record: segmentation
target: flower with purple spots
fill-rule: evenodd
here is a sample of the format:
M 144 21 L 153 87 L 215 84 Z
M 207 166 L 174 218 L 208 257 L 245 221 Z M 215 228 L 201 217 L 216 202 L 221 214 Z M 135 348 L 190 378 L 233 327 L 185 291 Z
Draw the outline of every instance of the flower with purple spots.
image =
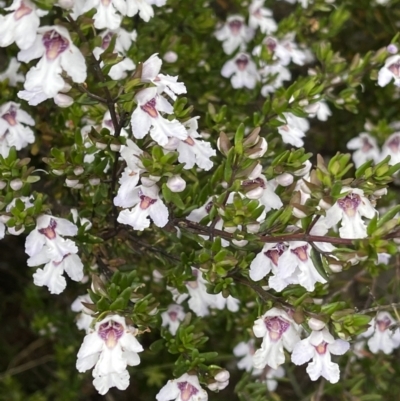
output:
M 166 385 L 162 388 L 156 396 L 157 401 L 167 401 L 171 400 L 178 401 L 208 401 L 208 396 L 207 392 L 203 389 L 201 387 L 197 376 L 184 373 L 180 378 L 168 381 Z
M 256 351 L 253 357 L 253 366 L 258 369 L 262 369 L 267 365 L 274 369 L 285 362 L 284 348 L 291 352 L 295 344 L 300 340 L 298 332 L 298 327 L 291 317 L 283 310 L 273 307 L 258 319 L 254 322 L 253 331 L 256 337 L 263 338 L 261 348 Z
M 36 105 L 47 99 L 56 97 L 60 92 L 64 92 L 68 87 L 61 75 L 63 71 L 69 75 L 74 83 L 83 83 L 87 77 L 85 59 L 79 50 L 72 42 L 68 31 L 64 27 L 58 26 L 45 26 L 38 29 L 38 34 L 32 45 L 18 53 L 18 60 L 27 63 L 34 59 L 41 57 L 37 65 L 31 68 L 27 74 L 24 86 L 25 90 L 18 92 L 18 96 L 22 99 L 26 100 L 31 105 Z
M 385 85 L 389 84 L 393 79 L 396 86 L 400 86 L 400 55 L 394 55 L 389 57 L 386 61 L 384 66 L 380 70 L 378 76 L 378 85 L 382 87 L 387 86 Z
M 227 61 L 223 66 L 221 71 L 221 75 L 226 78 L 231 78 L 231 83 L 234 89 L 237 89 L 245 87 L 249 89 L 254 89 L 257 83 L 260 79 L 257 69 L 256 64 L 251 59 L 249 55 L 245 53 L 239 53 L 232 59 Z
M 144 350 L 135 337 L 137 334 L 137 329 L 132 326 L 127 326 L 124 317 L 117 315 L 110 315 L 96 324 L 94 330 L 92 330 L 86 335 L 78 353 L 76 367 L 79 372 L 84 372 L 94 367 L 93 374 L 94 379 L 93 383 L 98 392 L 103 395 L 106 394 L 111 387 L 116 387 L 120 390 L 125 390 L 129 384 L 129 374 L 127 370 L 127 366 L 137 366 L 140 362 L 140 358 L 138 354 Z
M 170 304 L 172 305 L 169 305 L 167 310 L 161 314 L 162 322 L 162 326 L 164 327 L 168 327 L 169 331 L 172 335 L 175 335 L 178 329 L 181 322 L 185 317 L 185 313 L 183 307 L 179 305 L 175 304 Z

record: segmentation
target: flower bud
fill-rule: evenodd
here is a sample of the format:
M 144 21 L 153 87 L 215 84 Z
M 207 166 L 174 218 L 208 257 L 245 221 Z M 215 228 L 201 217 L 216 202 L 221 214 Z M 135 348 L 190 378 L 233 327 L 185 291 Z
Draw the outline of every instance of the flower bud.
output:
M 275 178 L 276 182 L 280 185 L 284 187 L 288 186 L 292 184 L 294 179 L 292 175 L 288 173 L 283 173 Z
M 225 370 L 221 370 L 218 374 L 217 373 L 214 377 L 216 381 L 220 382 L 224 382 L 230 379 L 230 374 L 227 370 L 223 369 Z
M 207 385 L 208 389 L 212 391 L 216 391 L 219 390 L 218 382 L 213 382 Z
M 314 103 L 313 103 L 305 107 L 304 106 L 304 111 L 309 114 L 311 115 L 315 115 L 318 111 L 320 107 L 320 103 L 318 102 Z
M 248 179 L 250 180 L 254 180 L 259 177 L 262 172 L 262 168 L 263 168 L 261 164 L 259 163 L 258 163 L 250 174 L 249 173 Z
M 100 179 L 95 177 L 96 178 L 91 178 L 89 179 L 89 183 L 93 186 L 99 185 L 100 183 Z
M 65 181 L 66 186 L 67 186 L 71 188 L 76 188 L 79 183 L 79 180 L 77 179 L 68 179 L 68 177 Z
M 232 240 L 233 244 L 239 247 L 242 247 L 247 245 L 248 243 L 248 241 L 246 240 Z
M 107 148 L 107 144 L 102 142 L 96 142 L 95 145 L 97 149 L 102 150 L 106 149 Z
M 322 321 L 315 318 L 310 318 L 308 322 L 310 329 L 317 331 L 321 330 L 325 327 L 325 323 Z
M 256 200 L 261 198 L 264 192 L 264 190 L 262 187 L 258 187 L 254 189 L 253 189 L 246 193 L 246 197 L 249 199 L 254 199 Z
M 298 170 L 296 170 L 293 174 L 296 176 L 301 176 L 299 177 L 306 175 L 311 169 L 312 165 L 310 161 L 308 160 L 304 162 L 304 167 Z
M 181 192 L 186 188 L 186 184 L 185 180 L 180 177 L 182 176 L 176 175 L 169 178 L 166 185 L 172 192 Z
M 74 6 L 75 2 L 75 0 L 58 0 L 57 5 L 58 3 L 58 6 L 64 9 L 70 10 L 68 9 L 70 9 Z
M 237 230 L 237 227 L 235 226 L 227 226 L 229 227 L 224 227 L 224 231 L 225 231 L 232 234 L 233 233 Z
M 164 61 L 168 62 L 169 63 L 175 63 L 178 59 L 178 54 L 173 51 L 167 51 L 164 55 L 163 57 Z
M 266 152 L 268 148 L 268 144 L 265 138 L 261 138 L 261 139 L 256 146 L 257 151 L 251 152 L 246 152 L 247 157 L 251 159 L 255 159 L 263 156 Z
M 4 223 L 5 225 L 7 222 L 11 217 L 7 215 L 1 215 L 0 218 L 0 222 Z
M 8 233 L 12 235 L 17 236 L 21 234 L 25 231 L 25 226 L 23 225 L 16 227 L 9 227 L 8 229 Z
M 4 189 L 6 187 L 7 183 L 4 181 L 0 181 L 0 190 Z
M 77 167 L 73 170 L 73 171 L 76 176 L 77 176 L 81 175 L 84 171 L 83 167 L 79 166 Z
M 119 152 L 121 148 L 121 144 L 117 143 L 111 143 L 110 145 L 110 149 L 115 152 Z
M 69 96 L 61 93 L 58 93 L 54 98 L 54 103 L 60 107 L 65 108 L 70 106 L 74 103 L 73 99 Z
M 23 184 L 22 180 L 18 178 L 19 179 L 15 179 L 10 182 L 10 185 L 13 190 L 16 191 L 22 188 Z
M 258 232 L 260 228 L 260 223 L 253 223 L 255 224 L 250 224 L 246 225 L 247 232 L 250 233 L 258 233 Z
M 387 51 L 391 54 L 395 54 L 399 51 L 398 50 L 397 46 L 393 44 L 389 44 L 387 47 Z
M 297 218 L 302 219 L 300 218 L 304 218 L 308 215 L 307 214 L 303 212 L 303 211 L 298 208 L 294 207 L 292 212 L 293 216 L 295 216 Z
M 329 266 L 330 270 L 334 273 L 338 273 L 342 271 L 343 270 L 343 266 L 339 264 L 337 264 L 331 263 L 333 264 L 329 264 Z
M 54 169 L 53 168 L 52 173 L 58 176 L 60 176 L 64 174 L 64 171 L 62 170 Z

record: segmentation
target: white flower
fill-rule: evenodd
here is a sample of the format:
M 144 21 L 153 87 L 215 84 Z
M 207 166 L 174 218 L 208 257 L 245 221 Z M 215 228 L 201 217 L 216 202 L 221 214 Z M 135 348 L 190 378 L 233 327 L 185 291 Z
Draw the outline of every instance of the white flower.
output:
M 214 375 L 214 381 L 207 385 L 208 389 L 212 391 L 216 391 L 217 392 L 224 389 L 228 386 L 229 382 L 230 374 L 227 370 L 223 369 L 218 372 L 218 373 Z
M 198 126 L 197 121 L 198 117 L 194 117 L 184 123 L 184 125 L 187 130 L 187 138 L 183 141 L 176 138 L 170 138 L 168 143 L 164 147 L 168 150 L 176 150 L 179 154 L 178 161 L 185 164 L 184 168 L 189 169 L 193 168 L 195 164 L 201 168 L 207 171 L 211 169 L 214 163 L 209 158 L 216 155 L 216 151 L 212 149 L 211 144 L 200 139 L 201 135 L 197 132 Z
M 72 42 L 69 33 L 64 27 L 58 26 L 46 26 L 38 29 L 38 34 L 34 42 L 29 48 L 22 50 L 18 53 L 18 60 L 28 62 L 34 59 L 41 57 L 36 67 L 32 67 L 26 76 L 26 80 L 24 86 L 25 90 L 18 93 L 19 97 L 27 101 L 31 105 L 36 105 L 49 98 L 53 98 L 60 92 L 62 92 L 66 84 L 61 75 L 64 70 L 72 79 L 75 83 L 83 83 L 86 78 L 86 68 L 85 59 L 78 49 Z
M 176 100 L 178 95 L 187 93 L 187 91 L 184 83 L 178 81 L 178 77 L 169 76 L 169 75 L 160 74 L 162 64 L 162 60 L 159 58 L 157 53 L 149 57 L 149 59 L 144 62 L 142 68 L 142 73 L 141 78 L 142 82 L 153 83 L 157 88 L 157 93 L 161 95 L 164 91 L 172 100 Z
M 276 275 L 270 278 L 269 282 L 269 286 L 277 291 L 282 291 L 289 284 L 298 284 L 304 287 L 310 292 L 314 291 L 316 282 L 326 283 L 326 279 L 321 276 L 317 271 L 311 259 L 311 246 L 305 242 L 297 241 L 289 242 L 289 249 L 280 256 L 278 260 L 278 270 Z
M 269 391 L 271 392 L 275 391 L 278 385 L 278 381 L 274 379 L 280 379 L 284 377 L 285 375 L 285 371 L 282 366 L 280 366 L 276 369 L 269 368 L 266 373 L 265 377 L 266 378 L 262 381 L 265 382 Z
M 24 82 L 25 78 L 23 74 L 18 73 L 18 70 L 21 64 L 22 63 L 19 63 L 15 57 L 12 57 L 8 66 L 6 70 L 1 73 L 0 74 L 0 81 L 2 82 L 6 80 L 8 80 L 8 84 L 11 86 L 16 86 L 20 82 Z
M 255 376 L 261 375 L 263 369 L 258 369 L 254 368 L 253 363 L 253 356 L 255 353 L 255 341 L 256 340 L 252 339 L 247 342 L 241 342 L 235 346 L 234 351 L 233 349 L 233 354 L 238 357 L 243 357 L 237 364 L 238 368 L 245 371 L 250 372 Z
M 388 163 L 391 165 L 395 165 L 395 164 L 400 162 L 400 132 L 395 132 L 394 134 L 390 135 L 388 139 L 387 139 L 382 147 L 382 151 L 381 158 L 379 159 L 383 160 L 385 157 L 389 156 L 391 157 Z
M 377 144 L 376 139 L 367 133 L 360 133 L 358 136 L 350 140 L 347 144 L 347 148 L 351 150 L 355 150 L 352 156 L 356 169 L 366 162 L 370 160 L 374 160 L 374 163 L 378 163 L 381 158 L 379 148 Z
M 33 276 L 35 285 L 40 286 L 47 286 L 51 294 L 60 294 L 66 287 L 66 281 L 63 275 L 64 270 L 72 280 L 78 282 L 82 280 L 84 275 L 83 272 L 83 265 L 78 255 L 74 253 L 69 253 L 65 255 L 61 261 L 54 261 L 52 252 L 47 252 L 48 249 L 44 249 L 45 250 L 28 259 L 28 266 L 35 266 L 45 264 L 43 269 L 37 269 Z
M 371 204 L 369 200 L 364 196 L 362 189 L 343 187 L 341 193 L 347 193 L 347 195 L 342 198 L 338 199 L 334 205 L 326 211 L 326 215 L 325 222 L 328 227 L 332 227 L 341 221 L 341 226 L 339 230 L 339 234 L 341 238 L 363 238 L 367 237 L 366 225 L 362 218 L 363 216 L 371 220 L 377 212 Z
M 117 315 L 112 315 L 95 324 L 95 329 L 86 335 L 78 353 L 76 367 L 79 372 L 84 372 L 94 367 L 93 374 L 94 379 L 93 383 L 98 392 L 103 395 L 106 394 L 111 387 L 116 387 L 120 390 L 125 390 L 129 384 L 129 374 L 127 370 L 127 366 L 136 366 L 141 362 L 138 353 L 143 351 L 143 348 L 135 337 L 137 334 L 137 329 L 131 326 L 127 326 L 124 318 Z
M 78 250 L 74 242 L 68 239 L 64 239 L 63 236 L 76 236 L 78 231 L 77 226 L 65 219 L 47 215 L 40 215 L 36 221 L 36 228 L 30 233 L 26 239 L 25 248 L 26 253 L 31 257 L 28 260 L 28 265 L 36 265 L 33 258 L 39 257 L 42 261 L 45 253 L 53 262 L 62 262 L 65 256 L 72 253 L 75 254 Z
M 178 401 L 208 401 L 208 396 L 207 392 L 203 389 L 201 387 L 197 376 L 184 373 L 180 378 L 168 381 L 166 385 L 162 388 L 156 396 L 157 401 L 167 401 L 171 400 Z
M 398 328 L 394 330 L 388 329 L 392 325 L 398 323 L 388 312 L 378 312 L 375 318 L 371 320 L 370 325 L 370 329 L 365 333 L 363 333 L 363 337 L 367 337 L 372 334 L 368 341 L 368 346 L 372 353 L 377 353 L 382 350 L 386 354 L 391 354 L 395 348 L 398 348 L 400 344 L 400 329 Z
M 36 123 L 28 113 L 21 109 L 19 104 L 13 102 L 9 102 L 0 106 L 0 138 L 1 142 L 0 153 L 3 157 L 7 157 L 12 146 L 15 146 L 16 150 L 20 150 L 29 144 L 34 142 L 35 140 L 34 134 L 31 128 L 30 128 L 25 125 L 33 125 Z
M 380 70 L 378 76 L 378 85 L 382 87 L 386 86 L 393 78 L 395 86 L 400 86 L 400 55 L 393 55 L 387 59 L 384 66 Z
M 88 294 L 82 296 L 78 296 L 75 300 L 71 305 L 71 310 L 75 312 L 80 312 L 76 319 L 76 324 L 79 330 L 85 330 L 88 334 L 92 322 L 94 317 L 91 316 L 94 312 L 83 305 L 83 302 L 89 304 L 93 304 L 92 300 Z
M 263 248 L 261 252 L 254 258 L 250 265 L 250 270 L 249 274 L 251 279 L 255 281 L 259 281 L 272 271 L 275 276 L 278 272 L 278 262 L 281 255 L 286 251 L 288 247 L 283 243 L 266 243 Z
M 118 80 L 126 78 L 127 74 L 127 71 L 131 71 L 135 69 L 135 65 L 133 61 L 129 58 L 124 56 L 130 48 L 133 41 L 136 40 L 137 34 L 135 30 L 129 32 L 122 28 L 120 28 L 114 31 L 108 30 L 104 31 L 101 35 L 102 39 L 102 43 L 101 47 L 97 47 L 93 49 L 93 53 L 97 60 L 99 60 L 100 56 L 108 47 L 112 39 L 113 35 L 118 35 L 115 43 L 114 52 L 117 52 L 118 56 L 124 57 L 122 61 L 112 66 L 108 74 L 113 80 Z M 105 65 L 101 61 L 101 66 Z
M 325 101 L 318 101 L 320 102 L 313 103 L 305 107 L 304 109 L 308 114 L 309 112 L 309 117 L 313 117 L 311 118 L 317 117 L 318 120 L 323 121 L 327 121 L 328 117 L 332 115 L 332 113 L 327 104 Z
M 0 47 L 7 47 L 15 42 L 20 49 L 26 49 L 31 47 L 36 37 L 36 33 L 40 24 L 40 17 L 46 15 L 47 12 L 39 9 L 30 0 L 14 0 L 11 6 L 5 8 L 6 11 L 13 11 L 5 16 L 0 15 Z
M 242 49 L 246 43 L 252 39 L 254 35 L 254 30 L 246 26 L 244 22 L 245 21 L 243 17 L 239 15 L 233 15 L 228 17 L 226 22 L 221 29 L 215 32 L 215 35 L 218 40 L 223 42 L 222 46 L 226 54 L 232 54 L 238 47 Z
M 185 317 L 185 313 L 183 307 L 179 305 L 175 304 L 171 304 L 170 306 L 169 304 L 167 311 L 166 311 L 161 314 L 162 320 L 162 326 L 164 327 L 168 327 L 169 330 L 172 335 L 175 335 L 179 327 L 180 323 Z
M 125 146 L 122 147 L 121 154 L 122 158 L 126 161 L 127 165 L 122 174 L 119 181 L 120 186 L 117 195 L 114 199 L 114 204 L 124 208 L 132 206 L 131 200 L 138 183 L 140 175 L 144 170 L 139 157 L 142 155 L 142 151 L 132 140 L 128 139 Z
M 273 37 L 268 37 L 263 40 L 263 46 L 265 46 L 270 53 L 273 53 L 275 59 L 279 60 L 279 64 L 283 66 L 287 66 L 292 62 L 298 65 L 304 65 L 307 59 L 307 55 L 305 51 L 299 50 L 298 45 L 294 41 L 294 34 L 287 34 L 281 41 Z M 258 50 L 255 49 L 255 51 L 260 53 L 262 49 Z
M 253 358 L 254 367 L 258 369 L 262 369 L 267 365 L 274 369 L 285 362 L 285 357 L 283 348 L 291 352 L 296 343 L 300 341 L 297 326 L 285 311 L 274 307 L 254 322 L 253 331 L 256 337 L 263 338 L 261 348 L 256 351 Z
M 312 359 L 314 360 L 308 364 L 307 372 L 313 381 L 317 380 L 320 376 L 322 376 L 331 383 L 336 383 L 339 381 L 340 373 L 339 366 L 331 361 L 331 354 L 338 355 L 343 355 L 349 348 L 349 342 L 342 340 L 335 340 L 333 336 L 329 333 L 328 329 L 325 328 L 318 331 L 313 331 L 309 337 L 296 344 L 293 350 L 291 358 L 293 363 L 297 365 L 301 365 Z
M 127 16 L 131 17 L 139 13 L 140 18 L 147 22 L 154 16 L 154 11 L 151 5 L 155 5 L 160 7 L 165 5 L 167 0 L 127 0 Z
M 278 89 L 282 87 L 285 81 L 291 80 L 291 74 L 289 69 L 277 63 L 277 64 L 263 66 L 259 72 L 262 78 L 262 82 L 267 83 L 262 87 L 261 93 L 265 98 L 270 93 L 274 93 Z
M 131 198 L 126 200 L 123 207 L 130 207 L 135 206 L 130 210 L 126 209 L 121 211 L 117 219 L 119 223 L 131 225 L 136 230 L 141 231 L 150 226 L 150 220 L 147 218 L 150 216 L 156 226 L 163 227 L 168 223 L 168 210 L 158 194 L 159 190 L 158 185 L 147 186 L 141 185 L 130 192 Z
M 300 147 L 304 145 L 304 143 L 302 139 L 305 135 L 305 133 L 310 127 L 308 120 L 304 118 L 298 117 L 293 114 L 288 112 L 283 112 L 284 118 L 285 119 L 279 118 L 277 119 L 286 123 L 278 128 L 278 131 L 281 136 L 284 143 L 290 144 L 296 147 Z
M 222 68 L 221 73 L 223 77 L 227 78 L 231 77 L 231 81 L 233 88 L 237 89 L 240 88 L 245 87 L 249 89 L 253 89 L 260 78 L 255 64 L 246 53 L 240 53 L 235 56 L 235 58 L 227 61 Z
M 272 16 L 272 12 L 270 9 L 263 7 L 265 0 L 253 0 L 249 7 L 249 26 L 254 29 L 260 28 L 260 31 L 265 34 L 269 34 L 277 30 L 277 24 Z
M 173 108 L 169 102 L 163 97 L 157 94 L 157 88 L 148 88 L 139 92 L 135 97 L 138 105 L 132 115 L 131 120 L 132 130 L 133 134 L 136 138 L 141 139 L 150 132 L 151 137 L 160 145 L 163 146 L 167 144 L 169 137 L 175 137 L 181 140 L 187 139 L 187 133 L 185 128 L 177 119 L 168 120 L 161 116 L 160 111 L 171 115 L 173 112 Z

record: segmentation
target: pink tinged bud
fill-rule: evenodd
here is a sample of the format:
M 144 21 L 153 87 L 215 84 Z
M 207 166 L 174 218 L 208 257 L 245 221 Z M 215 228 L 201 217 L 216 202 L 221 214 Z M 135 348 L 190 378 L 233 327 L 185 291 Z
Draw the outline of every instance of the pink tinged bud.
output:
M 54 102 L 60 107 L 65 108 L 71 106 L 74 102 L 73 98 L 70 97 L 70 96 L 60 93 L 58 93 L 54 98 Z
M 177 384 L 179 391 L 180 389 L 181 396 L 181 400 L 184 401 L 188 401 L 192 398 L 191 397 L 197 394 L 199 390 L 189 383 L 187 382 L 179 382 Z
M 240 31 L 243 25 L 242 21 L 238 20 L 233 20 L 228 23 L 229 28 L 234 36 L 236 36 L 240 34 Z
M 302 262 L 306 262 L 308 259 L 307 248 L 308 250 L 308 245 L 305 245 L 291 250 L 291 252 L 295 254 Z
M 292 175 L 288 173 L 283 173 L 275 178 L 276 182 L 280 185 L 284 187 L 288 186 L 292 184 L 294 179 Z
M 354 217 L 361 202 L 361 197 L 357 194 L 350 194 L 345 197 L 337 201 L 340 208 L 346 213 L 348 217 Z
M 380 332 L 384 332 L 391 324 L 391 320 L 386 316 L 384 316 L 384 318 L 376 321 L 376 326 Z
M 317 346 L 315 346 L 316 351 L 319 355 L 323 355 L 325 354 L 327 350 L 327 345 L 329 345 L 325 342 L 323 342 Z
M 57 234 L 56 235 L 55 228 L 57 227 L 57 223 L 54 219 L 50 219 L 50 222 L 48 227 L 44 228 L 38 230 L 39 233 L 45 235 L 48 239 L 52 240 L 52 239 L 56 238 Z
M 166 185 L 172 192 L 182 192 L 186 187 L 186 182 L 178 175 L 176 175 L 169 178 Z
M 120 324 L 111 320 L 106 323 L 100 325 L 98 332 L 98 334 L 101 338 L 106 344 L 109 349 L 113 349 L 117 345 L 118 341 L 122 336 L 124 331 L 124 327 Z
M 23 3 L 25 2 L 21 2 L 21 4 L 19 8 L 14 12 L 14 19 L 17 21 L 27 15 L 31 13 L 33 10 L 32 8 L 28 7 Z
M 247 66 L 249 62 L 249 58 L 246 55 L 242 54 L 235 60 L 235 62 L 239 70 L 242 71 L 246 70 Z
M 22 180 L 20 179 L 15 179 L 10 182 L 10 184 L 11 188 L 15 191 L 16 191 L 22 188 L 23 184 Z
M 311 330 L 317 331 L 321 330 L 325 327 L 325 323 L 322 321 L 315 318 L 310 318 L 308 322 L 308 324 Z
M 282 317 L 277 316 L 275 317 L 267 317 L 264 319 L 264 323 L 269 333 L 269 338 L 270 336 L 271 341 L 276 342 L 280 340 L 282 336 L 289 328 L 290 327 L 290 323 Z
M 4 189 L 6 187 L 7 183 L 4 181 L 0 181 L 0 190 Z
M 396 45 L 392 44 L 391 44 L 387 46 L 387 51 L 391 54 L 396 54 L 398 51 L 398 49 Z
M 43 36 L 42 41 L 45 47 L 46 51 L 46 56 L 49 60 L 53 60 L 57 58 L 60 54 L 67 50 L 69 46 L 69 40 L 62 36 L 55 30 L 47 31 Z
M 140 106 L 142 110 L 146 112 L 148 114 L 153 118 L 157 118 L 158 116 L 158 112 L 155 107 L 156 105 L 156 100 L 157 99 L 153 98 L 144 105 L 142 106 Z

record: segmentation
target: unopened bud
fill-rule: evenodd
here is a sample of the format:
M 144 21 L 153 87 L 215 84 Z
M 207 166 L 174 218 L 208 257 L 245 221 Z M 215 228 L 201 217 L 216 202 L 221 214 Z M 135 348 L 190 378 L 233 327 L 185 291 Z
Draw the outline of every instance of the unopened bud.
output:
M 70 187 L 71 188 L 76 188 L 79 183 L 79 180 L 75 179 L 68 179 L 68 177 L 65 181 L 66 186 Z
M 284 187 L 288 186 L 292 184 L 294 179 L 292 175 L 288 173 L 283 173 L 275 178 L 276 182 L 280 185 Z
M 343 266 L 339 264 L 332 264 L 334 263 L 330 264 L 329 265 L 330 270 L 334 273 L 338 273 L 342 271 L 343 270 Z
M 172 192 L 181 192 L 186 188 L 186 184 L 185 180 L 180 177 L 182 176 L 176 175 L 169 178 L 166 185 Z
M 173 51 L 167 51 L 164 55 L 163 57 L 164 61 L 168 62 L 169 63 L 175 63 L 178 59 L 178 54 Z
M 314 103 L 313 103 L 305 107 L 304 106 L 304 111 L 309 114 L 312 115 L 316 114 L 318 111 L 320 107 L 320 103 L 318 102 Z
M 69 107 L 74 103 L 73 99 L 69 96 L 61 93 L 58 93 L 54 98 L 54 102 L 60 107 L 64 108 Z
M 54 174 L 58 176 L 60 176 L 64 174 L 64 171 L 62 170 L 53 169 L 52 172 Z
M 84 171 L 83 167 L 79 166 L 77 167 L 73 170 L 73 171 L 76 176 L 77 176 L 81 175 Z
M 110 145 L 110 149 L 115 152 L 119 152 L 121 148 L 121 144 L 117 143 L 111 143 Z
M 320 208 L 326 210 L 330 209 L 332 206 L 332 205 L 323 199 L 321 199 L 319 203 Z
M 247 232 L 250 233 L 254 233 L 252 234 L 258 233 L 258 232 L 260 228 L 260 223 L 253 223 L 255 224 L 250 224 L 246 225 Z
M 387 46 L 387 51 L 391 54 L 396 54 L 398 51 L 398 49 L 396 45 L 392 44 L 391 44 Z
M 249 173 L 248 179 L 250 180 L 254 180 L 260 176 L 262 172 L 262 168 L 263 168 L 261 164 L 259 163 L 258 163 L 250 174 Z
M 225 231 L 232 234 L 233 233 L 237 230 L 237 227 L 235 226 L 227 226 L 229 227 L 224 227 L 224 231 Z
M 22 188 L 23 184 L 22 180 L 20 179 L 15 179 L 10 182 L 10 184 L 11 188 L 15 191 L 16 191 Z
M 246 152 L 248 158 L 253 159 L 255 159 L 263 156 L 266 152 L 268 148 L 268 144 L 264 137 L 260 139 L 262 140 L 256 145 L 258 150 L 254 152 L 251 152 L 250 154 Z
M 325 327 L 325 323 L 322 321 L 315 318 L 310 318 L 308 322 L 310 329 L 317 331 L 321 330 Z
M 102 150 L 106 149 L 107 148 L 107 144 L 100 142 L 96 142 L 95 145 L 97 149 Z
M 4 181 L 0 181 L 0 190 L 4 189 L 6 187 L 7 183 Z
M 248 243 L 248 241 L 246 240 L 232 240 L 233 244 L 234 244 L 239 247 L 243 247 L 247 245 Z
M 264 192 L 264 190 L 262 187 L 258 187 L 254 189 L 253 189 L 246 193 L 246 197 L 249 199 L 254 199 L 256 200 L 261 198 Z
M 215 382 L 211 383 L 207 385 L 208 389 L 212 391 L 216 391 L 219 390 L 218 382 Z
M 26 226 L 22 225 L 18 227 L 9 227 L 8 229 L 8 233 L 12 235 L 17 236 L 21 234 L 25 231 L 25 227 Z
M 68 9 L 70 9 L 74 6 L 75 2 L 75 0 L 58 0 L 57 5 L 64 9 L 70 10 Z
M 226 370 L 221 370 L 219 373 L 214 376 L 215 380 L 219 382 L 224 382 L 230 379 L 230 373 Z
M 304 218 L 308 215 L 306 213 L 299 209 L 295 207 L 294 206 L 292 213 L 296 218 Z
M 100 183 L 100 179 L 98 178 L 90 178 L 89 181 L 90 184 L 94 186 L 99 185 Z

